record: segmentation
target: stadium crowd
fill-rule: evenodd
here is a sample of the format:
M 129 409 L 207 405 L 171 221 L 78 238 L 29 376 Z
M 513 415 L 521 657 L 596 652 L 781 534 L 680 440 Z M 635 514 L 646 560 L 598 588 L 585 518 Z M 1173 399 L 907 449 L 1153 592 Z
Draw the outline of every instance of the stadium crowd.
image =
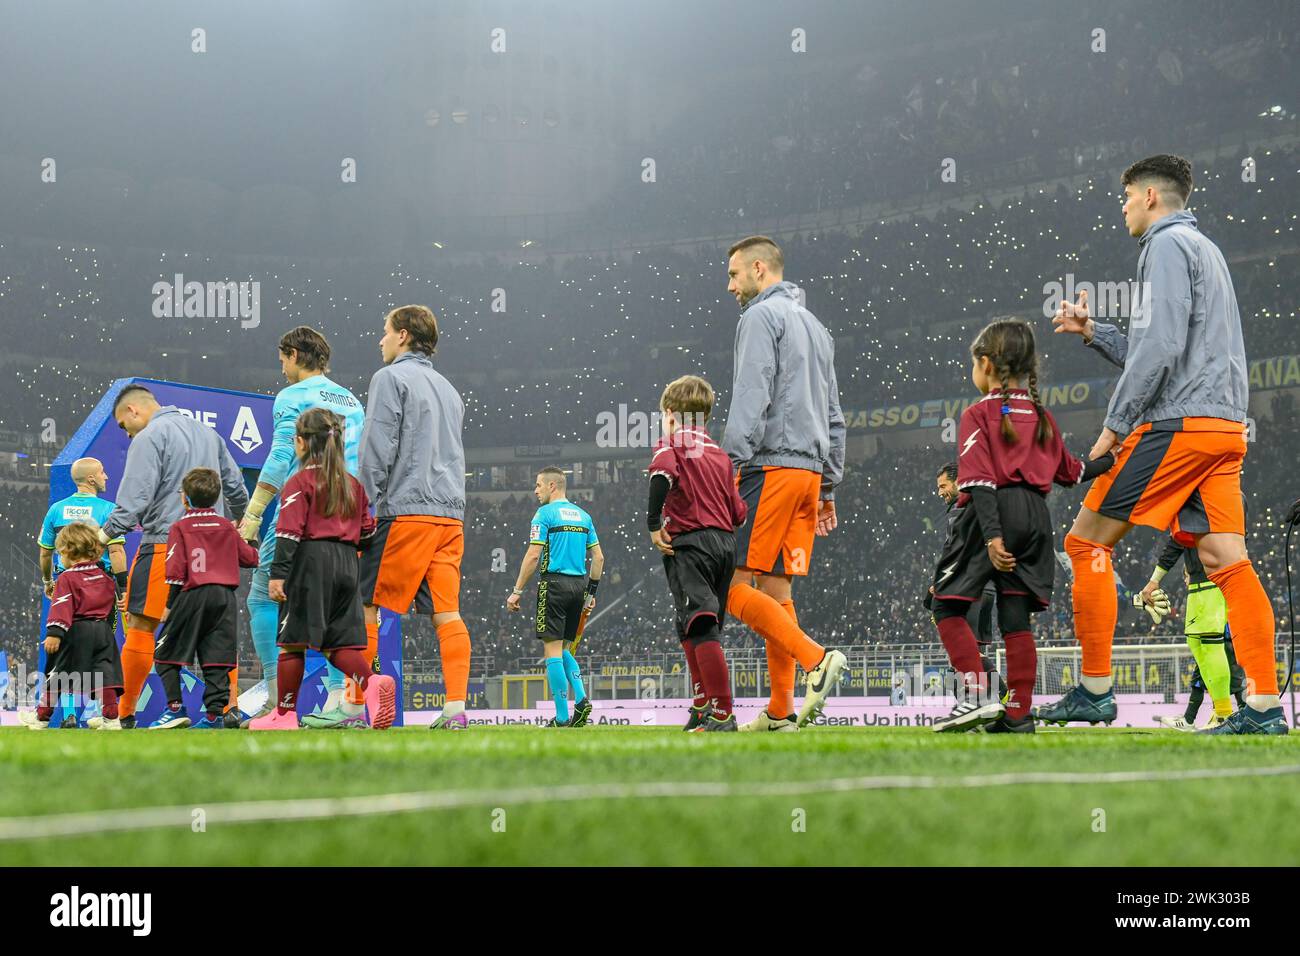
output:
M 404 300 L 434 303 L 442 326 L 440 353 L 467 403 L 466 442 L 473 447 L 597 440 L 600 415 L 620 408 L 652 412 L 664 382 L 687 371 L 711 378 L 726 409 L 736 306 L 725 292 L 725 248 L 707 244 L 690 252 L 658 248 L 600 257 L 551 257 L 508 265 L 493 258 L 416 265 L 314 260 L 258 261 L 129 249 L 108 251 L 7 241 L 0 244 L 0 332 L 13 346 L 0 361 L 0 429 L 38 435 L 51 420 L 65 439 L 114 377 L 139 374 L 270 393 L 281 387 L 274 345 L 282 331 L 299 323 L 313 324 L 332 338 L 334 378 L 361 394 L 378 362 L 378 316 Z M 805 290 L 809 306 L 837 337 L 839 380 L 844 407 L 859 409 L 966 392 L 966 347 L 981 323 L 994 314 L 1017 314 L 1039 323 L 1046 382 L 1111 375 L 1101 357 L 1069 348 L 1059 369 L 1045 309 L 1056 283 L 1128 283 L 1133 274 L 1137 246 L 1124 234 L 1114 176 L 1030 192 L 1018 197 L 855 229 L 807 233 L 783 239 L 788 276 Z M 1256 183 L 1242 183 L 1240 157 L 1251 152 L 1245 145 L 1199 168 L 1191 208 L 1232 265 L 1251 358 L 1291 353 L 1295 315 L 1287 280 L 1296 273 L 1300 147 L 1257 150 Z M 179 274 L 198 280 L 250 279 L 262 282 L 260 324 L 245 329 L 237 318 L 159 319 L 150 314 L 153 284 Z M 33 323 L 58 331 L 50 347 L 28 346 Z
M 635 183 L 613 194 L 601 209 L 612 231 L 633 211 L 637 222 L 678 235 L 700 235 L 700 222 L 743 229 L 745 221 L 880 203 L 899 207 L 923 201 L 950 186 L 940 178 L 943 158 L 956 157 L 956 183 L 984 189 L 1103 169 L 1125 155 L 1159 152 L 1165 144 L 1150 123 L 1157 114 L 1184 138 L 1210 142 L 1245 127 L 1250 117 L 1232 114 L 1245 102 L 1265 111 L 1278 103 L 1276 83 L 1300 42 L 1292 7 L 1283 0 L 1252 5 L 1249 17 L 1228 0 L 1198 0 L 1180 5 L 1163 0 L 1138 7 L 1119 2 L 1051 11 L 945 44 L 919 43 L 804 72 L 775 68 L 758 77 L 738 71 L 725 79 L 732 85 L 711 91 L 717 100 L 738 108 L 687 112 L 663 134 L 628 145 L 625 160 L 632 167 L 644 156 L 656 157 L 660 180 L 654 189 Z M 1089 130 L 1089 142 L 1062 135 L 1062 117 L 1069 117 L 1069 130 Z M 1129 41 L 1157 44 L 1154 55 L 1136 55 Z M 1167 17 L 1177 18 L 1179 31 L 1160 29 Z M 1104 49 L 1098 49 L 1097 28 L 1105 29 Z

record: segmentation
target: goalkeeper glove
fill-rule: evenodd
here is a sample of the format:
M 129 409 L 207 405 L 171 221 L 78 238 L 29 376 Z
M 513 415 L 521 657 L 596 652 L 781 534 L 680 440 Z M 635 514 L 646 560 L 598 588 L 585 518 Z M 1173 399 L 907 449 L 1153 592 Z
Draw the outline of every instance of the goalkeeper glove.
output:
M 1144 597 L 1143 592 L 1135 592 L 1133 596 L 1134 607 L 1144 610 L 1152 619 L 1155 624 L 1160 624 L 1171 612 L 1172 608 L 1167 594 L 1162 589 L 1157 587 L 1150 595 L 1149 603 Z
M 262 518 L 266 507 L 275 497 L 277 493 L 260 485 L 255 488 L 239 527 L 239 536 L 246 541 L 255 542 L 259 540 Z

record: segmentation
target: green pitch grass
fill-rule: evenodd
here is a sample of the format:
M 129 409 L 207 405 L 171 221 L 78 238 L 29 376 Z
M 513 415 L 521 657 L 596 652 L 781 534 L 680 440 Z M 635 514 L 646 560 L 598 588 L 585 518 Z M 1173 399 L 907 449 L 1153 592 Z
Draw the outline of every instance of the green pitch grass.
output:
M 572 731 L 501 727 L 437 733 L 426 730 L 274 733 L 172 731 L 167 733 L 0 730 L 0 817 L 162 806 L 209 808 L 230 801 L 275 800 L 288 812 L 303 798 L 451 790 L 482 792 L 470 806 L 297 822 L 210 823 L 202 833 L 187 825 L 113 833 L 0 842 L 0 865 L 316 865 L 370 863 L 385 865 L 715 865 L 1292 865 L 1300 854 L 1300 780 L 1297 775 L 1132 783 L 1078 783 L 718 797 L 668 797 L 536 801 L 548 787 L 598 784 L 765 783 L 892 775 L 958 778 L 1025 772 L 1184 771 L 1195 768 L 1251 768 L 1300 764 L 1300 737 L 1207 739 L 1171 732 L 1074 728 L 1031 737 L 940 735 L 921 729 L 811 729 L 795 735 L 689 735 L 668 729 L 595 727 Z M 534 803 L 501 795 L 506 790 L 532 795 Z

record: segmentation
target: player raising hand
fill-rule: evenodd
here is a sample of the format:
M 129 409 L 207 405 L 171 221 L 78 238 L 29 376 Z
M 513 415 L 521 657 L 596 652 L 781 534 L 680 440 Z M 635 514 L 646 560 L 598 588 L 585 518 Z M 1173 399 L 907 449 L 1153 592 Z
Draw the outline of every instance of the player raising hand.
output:
M 1184 157 L 1158 154 L 1131 165 L 1120 178 L 1125 190 L 1124 217 L 1129 233 L 1138 240 L 1137 296 L 1127 334 L 1088 317 L 1086 297 L 1062 307 L 1054 321 L 1058 332 L 1072 332 L 1122 370 L 1108 407 L 1105 427 L 1092 452 L 1094 457 L 1116 445 L 1117 467 L 1093 485 L 1064 544 L 1074 572 L 1075 631 L 1082 647 L 1082 680 L 1057 703 L 1038 709 L 1039 718 L 1054 722 L 1113 720 L 1116 710 L 1111 673 L 1111 647 L 1118 615 L 1111 560 L 1114 545 L 1136 524 L 1172 532 L 1179 544 L 1195 547 L 1209 579 L 1222 591 L 1239 660 L 1248 678 L 1247 705 L 1207 734 L 1287 734 L 1287 722 L 1279 703 L 1273 607 L 1247 554 L 1240 476 L 1247 449 L 1245 422 L 1249 387 L 1241 320 L 1227 263 L 1217 246 L 1198 230 L 1195 216 L 1185 208 L 1192 189 L 1192 167 Z

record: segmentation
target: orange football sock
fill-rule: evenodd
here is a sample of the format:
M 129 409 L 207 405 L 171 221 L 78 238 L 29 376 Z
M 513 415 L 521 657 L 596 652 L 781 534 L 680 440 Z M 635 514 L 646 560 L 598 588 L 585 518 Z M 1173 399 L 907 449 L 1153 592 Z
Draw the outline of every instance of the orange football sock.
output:
M 376 620 L 374 623 L 368 623 L 365 625 L 367 642 L 366 649 L 366 658 L 371 667 L 373 672 L 379 673 L 378 663 L 376 659 L 378 654 L 379 628 L 379 624 Z
M 773 642 L 765 642 L 767 660 L 770 683 L 770 696 L 766 711 L 774 718 L 782 718 L 794 713 L 794 692 L 796 680 L 796 660 Z
M 366 640 L 365 658 L 374 673 L 379 673 L 377 658 L 379 624 L 377 622 L 365 624 Z M 364 704 L 364 694 L 359 684 L 350 677 L 345 676 L 344 698 L 351 704 Z
M 1227 607 L 1227 615 L 1237 661 L 1247 673 L 1247 695 L 1276 696 L 1279 692 L 1275 645 L 1275 618 L 1273 608 L 1250 560 L 1243 559 L 1208 575 L 1223 593 Z
M 464 702 L 467 698 L 471 651 L 470 638 L 467 627 L 462 619 L 456 619 L 438 626 L 437 633 L 439 642 L 447 701 L 455 701 Z
M 772 642 L 765 642 L 771 692 L 767 711 L 769 715 L 779 718 L 795 713 L 794 704 L 794 691 L 796 679 L 796 660 Z M 795 606 L 791 598 L 780 602 L 781 606 L 797 627 L 798 621 Z
M 223 712 L 228 712 L 236 707 L 239 694 L 238 677 L 239 669 L 237 665 L 229 670 L 229 698 L 226 706 Z
M 798 622 L 797 614 L 793 600 L 790 598 L 783 601 L 779 602 L 790 618 L 797 626 Z
M 811 671 L 820 663 L 825 653 L 824 648 L 805 635 L 775 599 L 748 584 L 741 583 L 732 585 L 728 592 L 727 609 L 728 613 L 740 620 L 770 643 L 775 642 L 781 650 L 798 661 L 805 671 Z
M 121 655 L 124 687 L 119 706 L 119 715 L 123 717 L 134 716 L 137 702 L 149 674 L 153 667 L 155 642 L 153 631 L 140 629 L 127 629 Z
M 1082 649 L 1082 676 L 1108 678 L 1111 674 L 1111 651 L 1118 615 L 1118 607 L 1112 562 L 1113 549 L 1068 533 L 1064 543 L 1073 571 L 1072 601 L 1075 632 Z

